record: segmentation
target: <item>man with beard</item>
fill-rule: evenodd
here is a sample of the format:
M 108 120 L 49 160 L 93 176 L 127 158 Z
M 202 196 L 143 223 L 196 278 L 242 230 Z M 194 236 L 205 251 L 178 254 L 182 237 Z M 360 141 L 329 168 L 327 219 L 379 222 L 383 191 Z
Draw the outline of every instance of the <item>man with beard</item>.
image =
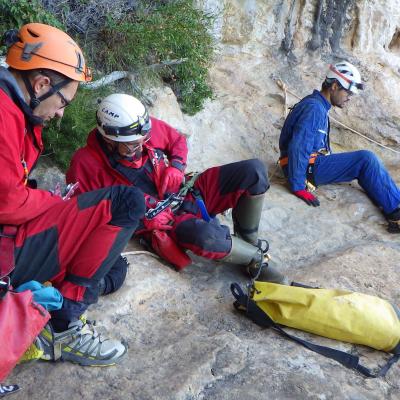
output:
M 332 154 L 329 141 L 329 111 L 331 107 L 343 108 L 350 99 L 352 95 L 363 89 L 360 73 L 355 66 L 345 61 L 329 66 L 327 74 L 320 91 L 316 90 L 310 95 L 304 98 L 294 106 L 286 119 L 282 129 L 279 142 L 280 152 L 280 164 L 289 181 L 290 187 L 294 195 L 301 199 L 307 204 L 315 207 L 320 205 L 318 198 L 306 189 L 310 187 L 333 183 L 348 182 L 356 179 L 368 196 L 382 211 L 389 223 L 388 230 L 392 233 L 400 233 L 400 191 L 379 159 L 372 152 L 365 150 Z

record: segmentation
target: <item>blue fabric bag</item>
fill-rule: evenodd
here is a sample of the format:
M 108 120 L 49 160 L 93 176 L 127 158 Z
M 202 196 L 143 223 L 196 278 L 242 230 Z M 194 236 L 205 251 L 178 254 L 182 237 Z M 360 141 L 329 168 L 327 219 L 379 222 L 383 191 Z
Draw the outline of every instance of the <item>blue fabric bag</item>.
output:
M 36 281 L 32 280 L 23 284 L 19 286 L 14 290 L 17 292 L 22 292 L 26 290 L 31 290 L 33 294 L 33 298 L 35 302 L 41 305 L 49 311 L 59 310 L 62 306 L 63 302 L 63 297 L 59 291 L 55 288 L 51 286 L 46 286 Z

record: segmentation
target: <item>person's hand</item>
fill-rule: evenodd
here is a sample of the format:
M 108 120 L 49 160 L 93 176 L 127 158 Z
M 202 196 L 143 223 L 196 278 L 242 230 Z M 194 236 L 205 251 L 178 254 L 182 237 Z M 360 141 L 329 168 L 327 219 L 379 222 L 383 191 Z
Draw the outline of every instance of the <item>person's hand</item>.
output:
M 184 173 L 175 167 L 170 166 L 165 169 L 161 182 L 161 189 L 159 195 L 162 200 L 164 197 L 165 193 L 176 193 L 179 191 L 180 187 L 183 182 L 184 178 Z
M 50 190 L 50 192 L 51 192 L 53 196 L 57 196 L 62 197 L 61 190 L 61 186 L 60 182 L 59 182 L 55 185 L 54 190 Z
M 172 225 L 174 221 L 174 215 L 170 208 L 167 208 L 151 219 L 143 218 L 143 223 L 146 229 L 149 230 L 170 230 L 174 227 Z
M 298 191 L 293 191 L 294 195 L 301 199 L 307 204 L 311 206 L 317 207 L 320 206 L 320 202 L 319 202 L 318 198 L 309 192 L 305 190 L 300 190 Z

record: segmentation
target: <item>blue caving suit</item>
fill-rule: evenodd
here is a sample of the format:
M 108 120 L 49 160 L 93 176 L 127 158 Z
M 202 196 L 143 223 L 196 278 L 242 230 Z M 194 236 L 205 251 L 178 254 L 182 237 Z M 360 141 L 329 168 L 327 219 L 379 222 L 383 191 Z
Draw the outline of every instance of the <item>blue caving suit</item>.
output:
M 381 207 L 386 216 L 398 208 L 400 203 L 400 191 L 379 159 L 372 152 L 365 150 L 335 154 L 330 154 L 329 133 L 330 124 L 328 115 L 331 105 L 318 90 L 314 90 L 312 94 L 302 99 L 292 110 L 286 119 L 281 132 L 279 143 L 281 158 L 288 157 L 288 164 L 284 171 L 289 181 L 292 191 L 304 190 L 306 178 L 318 186 L 331 183 L 348 182 L 357 179 L 359 184 L 365 191 L 370 198 L 377 206 Z M 309 170 L 309 161 L 311 153 L 318 153 L 312 171 L 312 176 L 306 174 Z

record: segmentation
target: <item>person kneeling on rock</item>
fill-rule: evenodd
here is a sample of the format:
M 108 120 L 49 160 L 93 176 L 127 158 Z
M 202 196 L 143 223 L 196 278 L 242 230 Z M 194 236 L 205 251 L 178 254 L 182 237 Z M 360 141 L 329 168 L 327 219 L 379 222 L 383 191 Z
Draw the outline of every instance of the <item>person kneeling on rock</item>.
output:
M 163 121 L 150 117 L 144 105 L 138 99 L 126 94 L 111 94 L 100 103 L 97 112 L 97 126 L 89 135 L 86 146 L 75 152 L 66 175 L 68 183 L 80 182 L 78 191 L 87 191 L 119 184 L 138 187 L 145 193 L 147 211 L 141 225 L 135 234 L 149 243 L 155 252 L 180 270 L 191 263 L 187 250 L 205 258 L 242 265 L 253 278 L 281 283 L 285 283 L 287 278 L 267 263 L 267 242 L 257 238 L 265 192 L 270 188 L 265 167 L 259 159 L 247 160 L 210 168 L 200 174 L 184 175 L 188 151 L 185 137 Z M 215 216 L 229 208 L 233 208 L 234 236 L 228 227 L 220 224 Z M 119 268 L 115 266 L 115 277 Z
M 329 66 L 327 74 L 320 91 L 316 90 L 310 95 L 304 98 L 294 106 L 286 119 L 282 129 L 279 142 L 280 152 L 280 164 L 288 180 L 293 193 L 309 205 L 316 207 L 320 205 L 319 199 L 306 189 L 316 186 L 333 183 L 348 182 L 356 179 L 372 201 L 380 207 L 389 223 L 388 231 L 392 233 L 400 233 L 400 191 L 379 159 L 372 152 L 364 150 L 335 154 L 331 154 L 329 139 L 329 133 L 330 127 L 328 114 L 331 107 L 343 108 L 352 95 L 363 89 L 360 73 L 355 66 L 345 61 Z
M 70 198 L 70 193 L 65 195 L 40 189 L 29 176 L 43 150 L 42 128 L 47 121 L 62 117 L 65 109 L 74 99 L 79 83 L 92 80 L 90 70 L 86 65 L 82 51 L 69 35 L 54 27 L 37 23 L 29 23 L 16 30 L 7 31 L 4 38 L 8 48 L 6 60 L 9 68 L 0 67 L 0 140 L 1 144 L 0 161 L 1 174 L 0 185 L 0 240 L 1 254 L 0 277 L 16 288 L 32 280 L 42 283 L 49 282 L 63 295 L 62 308 L 51 312 L 51 320 L 39 337 L 43 350 L 43 360 L 62 360 L 89 366 L 110 366 L 120 361 L 128 348 L 118 340 L 108 339 L 96 332 L 93 324 L 83 316 L 90 305 L 96 303 L 98 298 L 98 283 L 108 272 L 129 240 L 145 213 L 144 195 L 139 189 L 122 185 L 89 192 Z M 29 333 L 16 329 L 15 336 Z M 3 345 L 10 339 L 1 338 Z

